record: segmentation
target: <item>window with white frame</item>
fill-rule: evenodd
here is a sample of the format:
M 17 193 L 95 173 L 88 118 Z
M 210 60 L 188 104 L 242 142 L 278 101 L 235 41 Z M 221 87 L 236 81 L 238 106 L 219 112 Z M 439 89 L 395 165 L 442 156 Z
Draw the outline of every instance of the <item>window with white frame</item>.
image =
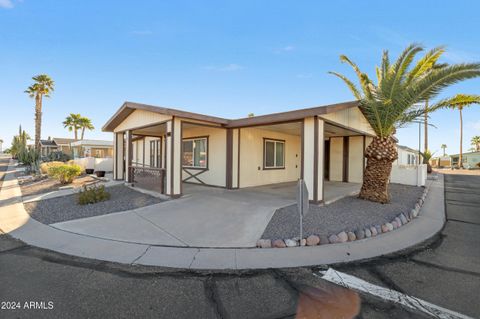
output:
M 285 141 L 280 140 L 264 139 L 264 169 L 281 169 L 285 168 Z
M 183 150 L 182 163 L 183 167 L 190 168 L 197 168 L 206 169 L 208 162 L 208 137 L 203 137 L 201 138 L 197 138 L 183 139 Z

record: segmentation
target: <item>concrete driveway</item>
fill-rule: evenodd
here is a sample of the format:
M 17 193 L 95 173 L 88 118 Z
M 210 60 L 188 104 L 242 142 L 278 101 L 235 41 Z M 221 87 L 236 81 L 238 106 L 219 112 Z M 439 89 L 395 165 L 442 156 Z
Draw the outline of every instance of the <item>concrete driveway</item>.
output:
M 276 209 L 295 203 L 294 183 L 281 184 L 236 190 L 230 190 L 186 184 L 184 186 L 184 196 L 180 199 L 170 201 L 129 211 L 53 224 L 57 228 L 80 234 L 123 241 L 157 245 L 201 247 L 255 247 L 257 241 L 261 236 Z

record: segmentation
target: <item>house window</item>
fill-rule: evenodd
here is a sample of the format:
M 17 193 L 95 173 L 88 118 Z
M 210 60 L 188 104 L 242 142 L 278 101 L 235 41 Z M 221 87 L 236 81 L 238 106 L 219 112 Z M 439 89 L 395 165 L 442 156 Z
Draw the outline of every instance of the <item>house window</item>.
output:
M 285 168 L 285 141 L 276 140 L 264 139 L 264 169 L 281 169 Z
M 182 163 L 183 167 L 196 168 L 207 168 L 208 158 L 208 140 L 205 136 L 201 138 L 197 138 L 185 139 L 183 141 L 183 152 Z

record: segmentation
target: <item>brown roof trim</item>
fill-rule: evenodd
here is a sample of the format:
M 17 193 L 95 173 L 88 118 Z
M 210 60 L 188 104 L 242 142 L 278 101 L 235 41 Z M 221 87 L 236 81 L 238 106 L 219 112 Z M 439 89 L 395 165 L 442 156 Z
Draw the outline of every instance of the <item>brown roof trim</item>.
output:
M 269 124 L 288 121 L 299 120 L 307 117 L 325 114 L 339 111 L 359 106 L 359 101 L 346 102 L 328 105 L 271 114 L 232 120 L 189 112 L 168 108 L 130 102 L 125 102 L 120 108 L 107 122 L 102 128 L 102 131 L 106 131 L 111 132 L 135 110 L 139 109 L 162 114 L 169 115 L 219 124 L 225 127 L 230 128 L 242 127 Z
M 102 128 L 102 131 L 111 131 L 128 117 L 135 110 L 143 110 L 161 114 L 174 116 L 187 118 L 197 120 L 226 125 L 229 121 L 229 120 L 217 117 L 216 117 L 174 109 L 137 103 L 131 102 L 125 102 L 120 108 L 107 122 Z
M 271 114 L 239 119 L 230 121 L 227 127 L 240 127 L 260 125 L 281 122 L 300 120 L 306 117 L 308 117 L 330 113 L 339 111 L 355 107 L 360 105 L 357 101 L 352 101 L 350 102 L 346 102 L 335 104 L 302 109 L 284 112 L 275 113 Z

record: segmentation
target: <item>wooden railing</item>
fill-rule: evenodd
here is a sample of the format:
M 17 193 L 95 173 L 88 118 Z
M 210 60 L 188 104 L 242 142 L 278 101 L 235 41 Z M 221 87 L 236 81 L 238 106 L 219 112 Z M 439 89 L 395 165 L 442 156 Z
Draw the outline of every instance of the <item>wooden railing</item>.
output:
M 133 185 L 142 188 L 149 190 L 158 192 L 165 195 L 165 169 L 145 166 L 131 166 L 129 171 L 130 177 L 131 182 L 132 180 Z

